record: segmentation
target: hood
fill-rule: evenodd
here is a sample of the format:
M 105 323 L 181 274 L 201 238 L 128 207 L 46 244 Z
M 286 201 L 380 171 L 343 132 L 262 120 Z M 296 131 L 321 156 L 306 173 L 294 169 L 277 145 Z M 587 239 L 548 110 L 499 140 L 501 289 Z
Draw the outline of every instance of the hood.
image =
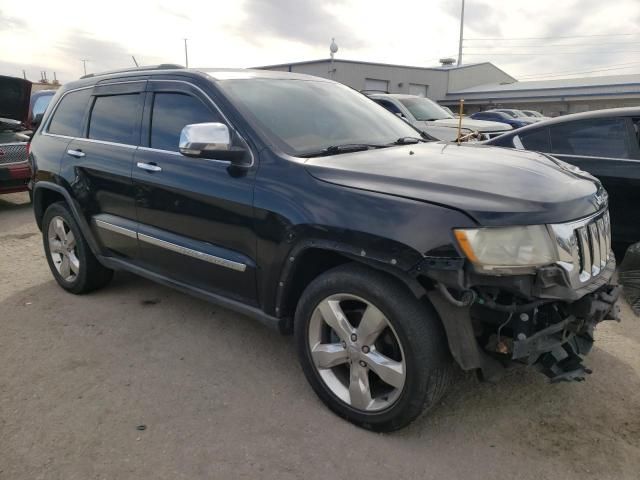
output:
M 435 139 L 447 142 L 456 141 L 458 136 L 457 126 L 454 128 L 447 126 L 438 125 L 434 122 L 423 122 L 417 127 L 422 131 L 423 131 Z M 472 133 L 472 130 L 466 128 L 462 128 L 461 133 L 464 135 Z
M 469 118 L 462 118 L 462 127 L 475 131 L 484 132 L 507 131 L 513 128 L 509 125 L 504 123 L 481 120 L 476 120 Z M 450 119 L 442 119 L 429 122 L 423 122 L 426 124 L 433 124 L 450 127 L 458 127 L 458 118 L 452 118 Z
M 25 123 L 28 117 L 31 88 L 31 82 L 16 77 L 0 76 L 0 122 L 5 125 L 10 125 L 14 126 Z
M 598 211 L 606 200 L 606 194 L 597 180 L 588 174 L 571 172 L 550 158 L 533 152 L 518 151 L 475 144 L 452 144 L 433 142 L 308 159 L 305 165 L 310 174 L 320 180 L 353 188 L 399 196 L 449 207 L 464 212 L 482 225 L 488 226 L 560 223 L 586 216 Z

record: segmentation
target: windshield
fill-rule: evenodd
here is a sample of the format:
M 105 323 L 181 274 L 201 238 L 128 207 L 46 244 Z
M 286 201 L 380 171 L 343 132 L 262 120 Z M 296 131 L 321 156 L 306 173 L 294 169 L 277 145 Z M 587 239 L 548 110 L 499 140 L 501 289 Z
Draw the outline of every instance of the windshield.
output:
M 218 83 L 245 114 L 284 152 L 296 156 L 302 156 L 334 146 L 360 144 L 384 145 L 392 143 L 403 137 L 420 137 L 420 133 L 407 123 L 363 95 L 341 84 L 324 81 L 252 78 L 244 79 L 223 80 Z
M 414 98 L 400 98 L 398 99 L 410 112 L 417 121 L 428 121 L 453 118 L 454 117 L 437 104 L 428 99 L 421 97 L 416 97 Z

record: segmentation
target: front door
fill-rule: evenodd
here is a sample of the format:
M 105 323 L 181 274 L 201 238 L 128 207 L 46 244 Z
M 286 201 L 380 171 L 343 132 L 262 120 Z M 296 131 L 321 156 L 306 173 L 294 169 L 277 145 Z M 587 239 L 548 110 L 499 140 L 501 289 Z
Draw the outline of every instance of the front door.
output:
M 255 262 L 256 240 L 252 225 L 252 203 L 255 166 L 240 175 L 230 174 L 229 162 L 183 156 L 178 150 L 180 132 L 185 125 L 209 122 L 228 123 L 213 103 L 200 89 L 185 82 L 160 80 L 149 82 L 143 120 L 142 145 L 135 154 L 133 177 L 135 187 L 141 261 L 145 267 L 170 279 L 213 293 L 256 304 L 256 267 Z

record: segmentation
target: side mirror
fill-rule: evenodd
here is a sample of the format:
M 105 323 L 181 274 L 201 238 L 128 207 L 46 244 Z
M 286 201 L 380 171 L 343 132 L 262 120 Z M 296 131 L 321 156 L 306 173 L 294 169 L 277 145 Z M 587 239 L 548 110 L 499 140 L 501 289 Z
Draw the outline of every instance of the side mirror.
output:
M 45 113 L 37 113 L 33 118 L 31 122 L 32 129 L 36 129 L 42 121 L 44 114 Z
M 232 146 L 231 134 L 228 127 L 221 123 L 212 122 L 210 123 L 204 123 L 187 125 L 182 129 L 179 142 L 179 150 L 183 155 L 191 157 L 205 158 L 230 161 L 235 164 L 242 164 L 247 151 L 243 148 Z
M 396 112 L 395 115 L 399 117 L 404 119 L 406 117 L 400 112 Z

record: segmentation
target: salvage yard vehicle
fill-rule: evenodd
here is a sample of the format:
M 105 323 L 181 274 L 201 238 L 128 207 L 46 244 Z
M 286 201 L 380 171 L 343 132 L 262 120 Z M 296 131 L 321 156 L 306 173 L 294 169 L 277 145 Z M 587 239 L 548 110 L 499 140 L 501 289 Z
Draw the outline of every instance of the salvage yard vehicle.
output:
M 27 143 L 28 137 L 24 135 L 25 125 L 28 119 L 31 87 L 31 82 L 16 77 L 0 76 L 0 194 L 26 191 L 31 176 L 31 172 L 27 160 Z
M 491 145 L 548 153 L 597 177 L 602 183 L 609 195 L 614 250 L 619 258 L 623 256 L 627 247 L 640 240 L 640 162 L 640 106 L 593 111 L 568 115 L 531 125 L 486 142 Z
M 333 412 L 362 427 L 378 431 L 398 430 L 439 401 L 451 380 L 454 363 L 487 379 L 497 379 L 511 361 L 537 367 L 553 381 L 584 378 L 586 369 L 580 363 L 593 342 L 593 329 L 600 321 L 615 318 L 619 288 L 611 283 L 616 261 L 611 253 L 607 194 L 596 179 L 543 155 L 468 144 L 426 142 L 416 129 L 348 87 L 329 80 L 285 72 L 234 69 L 194 70 L 164 65 L 88 76 L 64 86 L 56 95 L 32 141 L 30 157 L 34 167 L 34 213 L 52 274 L 62 288 L 78 295 L 107 285 L 115 270 L 126 270 L 248 315 L 285 333 L 294 333 L 301 368 L 317 394 Z
M 488 121 L 502 123 L 508 125 L 514 129 L 520 128 L 529 125 L 533 122 L 510 115 L 504 112 L 494 111 L 489 110 L 473 113 L 469 118 L 479 121 Z M 496 139 L 496 136 L 491 137 Z
M 446 141 L 456 141 L 458 136 L 459 119 L 431 100 L 426 98 L 414 95 L 398 94 L 389 94 L 375 93 L 367 96 L 391 112 L 402 118 L 419 130 L 436 139 Z M 463 117 L 461 125 L 461 132 L 463 136 L 478 132 L 480 140 L 486 140 L 500 135 L 510 130 L 511 127 L 502 123 L 476 120 L 472 118 Z

